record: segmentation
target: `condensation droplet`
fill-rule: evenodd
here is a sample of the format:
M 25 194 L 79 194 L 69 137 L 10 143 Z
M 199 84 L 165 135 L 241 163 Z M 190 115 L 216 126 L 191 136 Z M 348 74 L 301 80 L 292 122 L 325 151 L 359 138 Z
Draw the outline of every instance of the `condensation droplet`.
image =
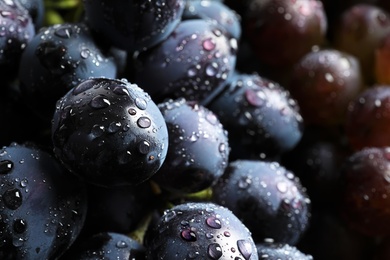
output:
M 220 219 L 219 219 L 215 217 L 210 217 L 206 219 L 206 224 L 210 227 L 216 229 L 220 229 L 222 227 Z
M 116 243 L 116 247 L 119 248 L 126 248 L 128 246 L 126 242 L 124 241 L 119 241 Z
M 133 116 L 137 114 L 137 113 L 136 109 L 132 108 L 129 108 L 128 111 L 129 114 Z
M 105 96 L 99 95 L 98 95 L 91 100 L 89 104 L 92 108 L 96 109 L 100 109 L 105 108 L 109 106 L 110 106 L 110 104 L 109 100 L 104 97 Z
M 144 140 L 145 141 L 141 141 L 138 145 L 138 150 L 141 154 L 145 154 L 149 153 L 150 149 L 150 143 L 148 141 Z
M 91 133 L 95 139 L 96 138 L 101 137 L 104 133 L 105 131 L 104 126 L 103 126 L 96 124 L 92 127 L 91 132 Z
M 10 172 L 13 168 L 13 162 L 9 160 L 2 160 L 4 161 L 0 161 L 0 174 L 6 174 L 10 173 Z
M 213 243 L 208 246 L 208 256 L 213 259 L 218 259 L 222 257 L 222 255 L 223 255 L 221 246 L 217 243 Z
M 5 191 L 3 195 L 2 196 L 4 204 L 10 209 L 15 210 L 21 206 L 22 202 L 22 193 L 17 189 L 10 189 L 6 191 Z
M 251 89 L 247 89 L 245 93 L 245 97 L 248 103 L 253 106 L 257 106 L 256 107 L 264 105 L 266 98 L 266 97 L 263 91 L 257 90 L 259 91 L 255 91 Z
M 25 220 L 21 219 L 16 219 L 13 224 L 13 228 L 15 232 L 20 234 L 26 231 L 27 227 L 27 222 L 26 224 Z
M 147 117 L 140 117 L 137 121 L 137 125 L 142 128 L 147 128 L 151 126 L 151 120 Z
M 288 188 L 287 183 L 285 182 L 278 182 L 276 185 L 278 191 L 282 193 L 286 193 Z
M 147 102 L 142 98 L 137 97 L 135 100 L 135 103 L 138 108 L 142 110 L 145 110 L 147 106 Z
M 107 129 L 109 133 L 114 133 L 118 132 L 121 128 L 121 126 L 122 126 L 120 122 L 111 122 L 108 127 L 108 129 Z
M 250 242 L 246 240 L 238 240 L 237 242 L 237 246 L 240 252 L 243 256 L 246 259 L 250 259 L 250 257 L 252 254 L 252 247 Z
M 207 51 L 211 51 L 215 49 L 216 45 L 216 43 L 211 39 L 208 39 L 204 40 L 202 44 L 203 48 Z
M 194 231 L 187 229 L 186 229 L 182 231 L 181 232 L 180 234 L 181 236 L 185 241 L 192 242 L 196 241 L 197 239 L 196 233 Z

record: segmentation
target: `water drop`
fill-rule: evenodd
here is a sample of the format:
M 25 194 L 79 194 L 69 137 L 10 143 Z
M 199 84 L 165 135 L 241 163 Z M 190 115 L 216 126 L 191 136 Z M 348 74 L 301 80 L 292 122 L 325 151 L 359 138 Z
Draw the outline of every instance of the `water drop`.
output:
M 89 104 L 92 108 L 99 109 L 105 108 L 109 106 L 110 106 L 110 101 L 103 96 L 102 95 L 98 95 L 91 100 Z
M 136 109 L 132 108 L 129 108 L 128 111 L 129 114 L 133 116 L 136 115 L 137 112 Z
M 129 92 L 127 88 L 123 86 L 116 86 L 113 90 L 114 93 L 118 95 L 125 95 L 129 96 Z
M 180 233 L 180 234 L 183 239 L 189 242 L 193 242 L 197 240 L 197 237 L 195 232 L 191 230 L 187 229 L 186 229 L 184 230 Z
M 206 224 L 210 227 L 216 229 L 220 229 L 222 227 L 220 219 L 219 219 L 215 217 L 210 217 L 206 219 Z
M 263 91 L 257 90 L 259 91 L 255 91 L 251 89 L 247 89 L 245 93 L 245 97 L 247 101 L 250 105 L 258 107 L 264 105 L 266 100 L 266 97 Z
M 148 141 L 144 140 L 145 141 L 141 141 L 138 145 L 138 150 L 141 154 L 145 154 L 149 153 L 150 149 L 150 143 Z
M 196 67 L 191 67 L 193 68 L 189 68 L 187 72 L 187 74 L 189 77 L 193 77 L 196 76 L 197 72 L 197 71 Z
M 83 59 L 87 59 L 89 57 L 90 53 L 89 49 L 82 49 L 80 53 L 80 55 Z
M 95 138 L 101 137 L 104 133 L 105 131 L 104 126 L 103 126 L 96 124 L 92 127 L 91 132 L 91 133 L 94 137 Z
M 207 51 L 211 51 L 215 49 L 216 45 L 216 44 L 213 40 L 209 38 L 209 39 L 204 40 L 202 44 L 203 48 Z
M 151 120 L 147 117 L 140 117 L 137 121 L 137 125 L 142 128 L 147 128 L 151 126 Z
M 214 63 L 207 65 L 205 69 L 206 75 L 207 75 L 211 77 L 212 77 L 216 75 L 218 71 L 218 64 L 214 62 Z
M 4 160 L 0 161 L 0 174 L 7 174 L 12 170 L 13 166 L 13 162 L 9 160 Z
M 164 213 L 164 219 L 163 217 L 164 222 L 168 222 L 171 221 L 175 216 L 176 218 L 176 212 L 174 211 L 167 211 L 165 212 Z
M 242 189 L 246 189 L 247 188 L 251 185 L 252 181 L 249 177 L 245 176 L 246 177 L 242 177 L 238 182 L 238 187 Z
M 24 188 L 27 187 L 28 181 L 27 179 L 23 179 L 20 183 L 20 186 Z
M 14 237 L 12 242 L 15 247 L 21 247 L 23 245 L 24 241 L 22 238 Z
M 145 110 L 147 106 L 147 102 L 142 98 L 137 97 L 135 100 L 135 103 L 138 108 L 142 110 Z
M 215 236 L 211 233 L 206 233 L 205 235 L 207 239 L 211 239 Z
M 325 79 L 329 82 L 331 83 L 334 82 L 334 78 L 332 74 L 328 73 L 325 74 Z
M 208 246 L 208 253 L 209 257 L 213 259 L 217 259 L 221 258 L 223 254 L 222 253 L 222 249 L 220 245 L 216 243 L 213 243 Z
M 121 126 L 121 123 L 119 122 L 111 122 L 108 127 L 108 132 L 111 133 L 115 133 L 120 130 Z
M 93 87 L 93 84 L 89 84 L 85 83 L 84 84 L 80 84 L 76 86 L 73 90 L 73 95 L 77 95 L 90 89 Z
M 62 26 L 55 30 L 54 34 L 59 37 L 61 38 L 68 39 L 70 38 L 73 33 L 73 31 L 71 27 L 71 25 L 66 25 Z
M 22 202 L 22 193 L 17 189 L 10 189 L 6 191 L 5 191 L 3 195 L 3 201 L 6 206 L 10 209 L 15 210 L 21 206 Z
M 21 219 L 16 219 L 13 224 L 13 228 L 15 232 L 20 234 L 26 231 L 27 227 L 27 222 L 26 224 L 25 220 Z
M 252 254 L 252 247 L 250 242 L 246 240 L 238 240 L 237 243 L 238 248 L 240 252 L 243 256 L 245 259 L 249 259 Z
M 284 193 L 286 193 L 288 188 L 287 183 L 285 182 L 278 182 L 276 185 L 277 188 L 279 192 Z
M 196 142 L 199 138 L 199 137 L 194 131 L 190 137 L 189 136 L 189 141 L 194 142 Z
M 116 243 L 116 247 L 119 248 L 126 248 L 128 246 L 126 242 L 124 241 L 119 241 Z

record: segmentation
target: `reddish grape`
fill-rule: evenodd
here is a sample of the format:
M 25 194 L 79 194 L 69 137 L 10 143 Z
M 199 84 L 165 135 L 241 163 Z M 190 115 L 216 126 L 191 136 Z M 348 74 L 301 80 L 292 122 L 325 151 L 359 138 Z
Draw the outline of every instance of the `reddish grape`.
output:
M 390 138 L 389 134 L 390 128 L 390 87 L 386 85 L 379 85 L 368 89 L 363 92 L 351 102 L 349 106 L 348 105 L 347 118 L 345 124 L 345 132 L 350 145 L 355 151 L 366 147 L 379 147 L 390 146 Z
M 390 235 L 390 226 L 388 225 L 390 217 L 390 147 L 384 148 L 365 148 L 352 154 L 347 160 L 341 174 L 342 181 L 341 190 L 340 207 L 343 218 L 349 227 L 362 233 L 371 236 L 383 236 Z
M 307 54 L 294 66 L 289 87 L 291 95 L 298 101 L 304 121 L 308 124 L 312 124 L 326 126 L 340 124 L 344 119 L 348 104 L 352 100 L 356 97 L 363 87 L 360 69 L 359 61 L 353 56 L 334 49 L 324 50 L 314 51 Z
M 377 83 L 382 84 L 390 84 L 390 64 L 389 60 L 390 56 L 390 33 L 387 33 L 382 40 L 375 50 L 374 65 L 375 78 Z
M 302 1 L 280 0 L 251 0 L 248 5 L 245 19 L 243 21 L 244 30 L 248 38 L 257 57 L 266 64 L 279 67 L 290 66 L 305 54 L 311 50 L 314 45 L 323 45 L 325 38 L 325 34 L 327 27 L 327 22 L 324 10 L 321 1 L 313 0 Z
M 338 49 L 349 53 L 357 57 L 361 65 L 363 73 L 367 82 L 373 82 L 374 72 L 373 68 L 374 64 L 374 51 L 375 49 L 386 34 L 390 32 L 390 15 L 385 11 L 377 6 L 365 4 L 357 4 L 346 10 L 342 15 L 334 34 L 334 46 Z

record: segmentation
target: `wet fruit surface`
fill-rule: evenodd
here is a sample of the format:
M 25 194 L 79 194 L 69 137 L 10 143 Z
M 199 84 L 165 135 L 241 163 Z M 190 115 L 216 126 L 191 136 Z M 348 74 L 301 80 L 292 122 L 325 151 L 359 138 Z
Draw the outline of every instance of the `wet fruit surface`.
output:
M 343 181 L 341 203 L 341 212 L 348 225 L 362 233 L 372 236 L 385 236 L 389 234 L 390 230 L 387 225 L 389 216 L 389 211 L 390 205 L 387 199 L 390 195 L 389 190 L 390 183 L 388 174 L 389 162 L 389 149 L 387 148 L 365 148 L 355 153 L 348 158 L 347 162 L 342 174 Z
M 168 135 L 166 123 L 160 111 L 149 95 L 136 85 L 130 83 L 125 80 L 119 80 L 100 78 L 95 78 L 84 81 L 59 100 L 54 116 L 52 135 L 55 152 L 58 157 L 69 169 L 89 182 L 104 186 L 110 186 L 134 184 L 138 184 L 150 178 L 161 166 L 165 159 L 168 147 Z
M 184 193 L 194 193 L 210 187 L 214 184 L 223 173 L 227 166 L 230 150 L 227 133 L 215 114 L 206 108 L 193 101 L 187 101 L 183 99 L 177 100 L 169 100 L 158 105 L 162 113 L 167 124 L 169 136 L 169 150 L 165 162 L 159 171 L 153 176 L 153 180 L 163 188 L 167 189 L 173 192 Z
M 275 241 L 281 243 L 286 243 L 292 245 L 296 244 L 309 225 L 310 211 L 310 201 L 296 176 L 275 162 L 269 162 L 250 160 L 238 160 L 230 163 L 224 174 L 213 188 L 213 201 L 230 209 L 249 228 L 256 243 L 260 242 L 267 238 L 271 238 Z
M 59 24 L 48 27 L 41 31 L 33 38 L 21 57 L 21 63 L 23 63 L 18 72 L 20 83 L 21 96 L 26 103 L 34 110 L 46 117 L 52 117 L 55 107 L 56 101 L 72 88 L 79 84 L 82 81 L 91 77 L 105 77 L 112 78 L 116 77 L 117 70 L 112 57 L 105 55 L 92 38 L 89 28 L 84 24 L 74 24 Z
M 355 99 L 351 101 L 348 107 L 347 118 L 345 124 L 346 135 L 350 145 L 355 150 L 359 150 L 365 147 L 386 147 L 390 145 L 390 140 L 387 134 L 390 126 L 390 118 L 389 114 L 390 104 L 390 89 L 386 84 L 381 86 L 375 86 L 366 90 L 358 95 Z
M 147 255 L 147 259 L 245 259 L 247 260 L 258 259 L 256 248 L 249 231 L 235 215 L 231 211 L 224 207 L 211 203 L 187 203 L 173 207 L 165 212 L 152 232 L 148 233 L 147 241 L 148 245 Z
M 86 188 L 84 184 L 74 177 L 53 157 L 45 151 L 38 148 L 26 145 L 20 145 L 15 143 L 0 149 L 0 259 L 55 259 L 62 255 L 76 239 L 82 229 L 85 219 L 87 206 L 86 197 Z
M 130 52 L 145 50 L 155 45 L 165 39 L 170 34 L 180 21 L 184 8 L 184 0 L 166 0 L 150 1 L 144 0 L 138 1 L 118 0 L 114 1 L 108 0 L 85 0 L 84 4 L 87 22 L 94 31 L 110 45 L 126 50 Z
M 136 58 L 135 63 L 135 71 L 134 82 L 147 91 L 157 103 L 167 98 L 178 98 L 183 97 L 188 100 L 206 103 L 211 97 L 216 95 L 220 91 L 220 87 L 233 72 L 236 58 L 237 40 L 226 33 L 223 28 L 209 21 L 198 19 L 192 19 L 181 22 L 167 39 L 157 46 L 150 50 L 139 54 Z
M 300 106 L 303 118 L 307 124 L 311 124 L 325 126 L 340 124 L 344 121 L 347 108 L 349 102 L 354 99 L 363 88 L 363 83 L 361 73 L 360 64 L 354 56 L 339 51 L 334 49 L 323 49 L 325 50 L 314 51 L 307 54 L 294 65 L 290 83 L 287 87 Z
M 302 131 L 303 121 L 297 104 L 288 91 L 277 83 L 273 81 L 255 74 L 246 74 L 236 73 L 233 77 L 228 80 L 224 89 L 207 107 L 215 113 L 230 134 L 230 142 L 232 149 L 232 159 L 240 158 L 238 159 L 258 158 L 266 156 L 274 156 L 292 149 L 299 141 L 302 135 Z

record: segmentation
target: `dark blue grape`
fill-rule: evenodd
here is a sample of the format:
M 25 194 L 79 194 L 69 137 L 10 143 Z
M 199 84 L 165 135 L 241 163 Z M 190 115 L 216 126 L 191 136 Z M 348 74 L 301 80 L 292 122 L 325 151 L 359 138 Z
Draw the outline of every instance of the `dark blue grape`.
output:
M 298 178 L 294 174 L 275 162 L 267 162 L 255 160 L 238 160 L 230 163 L 224 174 L 212 188 L 213 192 L 213 201 L 230 209 L 249 228 L 256 243 L 262 241 L 266 238 L 272 238 L 276 242 L 294 245 L 298 242 L 308 227 L 310 216 L 310 201 Z
M 166 211 L 152 231 L 147 233 L 147 259 L 212 259 L 238 259 L 253 260 L 258 259 L 257 251 L 249 230 L 243 224 L 231 211 L 224 207 L 211 203 L 185 203 L 176 206 Z
M 53 120 L 52 137 L 55 153 L 58 157 L 69 169 L 89 182 L 104 186 L 113 186 L 135 184 L 141 183 L 151 177 L 161 166 L 165 159 L 168 147 L 168 133 L 165 121 L 160 111 L 149 95 L 136 85 L 124 80 L 101 78 L 92 78 L 84 81 L 70 91 L 58 101 Z
M 0 150 L 0 259 L 37 259 L 56 259 L 64 253 L 72 244 L 80 233 L 85 221 L 87 207 L 86 186 L 74 177 L 52 156 L 44 150 L 28 145 L 19 145 L 14 143 Z
M 93 39 L 87 26 L 83 24 L 76 24 L 66 23 L 53 25 L 40 30 L 27 46 L 21 58 L 22 66 L 20 66 L 18 74 L 20 82 L 20 86 L 21 94 L 27 104 L 35 110 L 47 118 L 51 118 L 55 109 L 55 105 L 56 101 L 72 88 L 82 81 L 91 77 L 100 77 L 115 78 L 117 74 L 117 69 L 113 59 L 110 55 L 106 55 Z
M 96 32 L 101 41 L 111 46 L 117 47 L 128 51 L 131 53 L 148 49 L 153 46 L 166 39 L 178 24 L 180 22 L 184 7 L 184 0 L 159 0 L 155 1 L 143 0 L 114 0 L 87 0 L 82 3 L 84 3 L 86 21 L 92 30 Z
M 206 106 L 217 115 L 221 122 L 229 133 L 230 139 L 232 159 L 237 159 L 259 158 L 265 156 L 275 156 L 292 149 L 299 141 L 303 133 L 303 121 L 299 112 L 299 108 L 295 100 L 291 98 L 289 92 L 275 82 L 262 77 L 256 74 L 245 74 L 237 73 L 228 81 L 224 90 L 213 100 Z
M 191 193 L 200 191 L 209 187 L 222 175 L 227 165 L 230 150 L 227 133 L 213 112 L 193 101 L 187 101 L 184 99 L 170 100 L 158 105 L 164 117 L 167 124 L 169 136 L 169 147 L 167 156 L 165 162 L 159 171 L 153 176 L 153 180 L 159 184 L 162 188 L 178 193 Z
M 237 40 L 227 35 L 223 28 L 213 23 L 200 19 L 182 21 L 167 39 L 155 47 L 145 52 L 142 52 L 136 57 L 134 67 L 134 81 L 148 92 L 156 102 L 161 102 L 166 98 L 176 98 L 183 97 L 190 101 L 198 101 L 204 104 L 219 92 L 222 85 L 234 70 L 236 58 L 235 54 L 237 49 Z

